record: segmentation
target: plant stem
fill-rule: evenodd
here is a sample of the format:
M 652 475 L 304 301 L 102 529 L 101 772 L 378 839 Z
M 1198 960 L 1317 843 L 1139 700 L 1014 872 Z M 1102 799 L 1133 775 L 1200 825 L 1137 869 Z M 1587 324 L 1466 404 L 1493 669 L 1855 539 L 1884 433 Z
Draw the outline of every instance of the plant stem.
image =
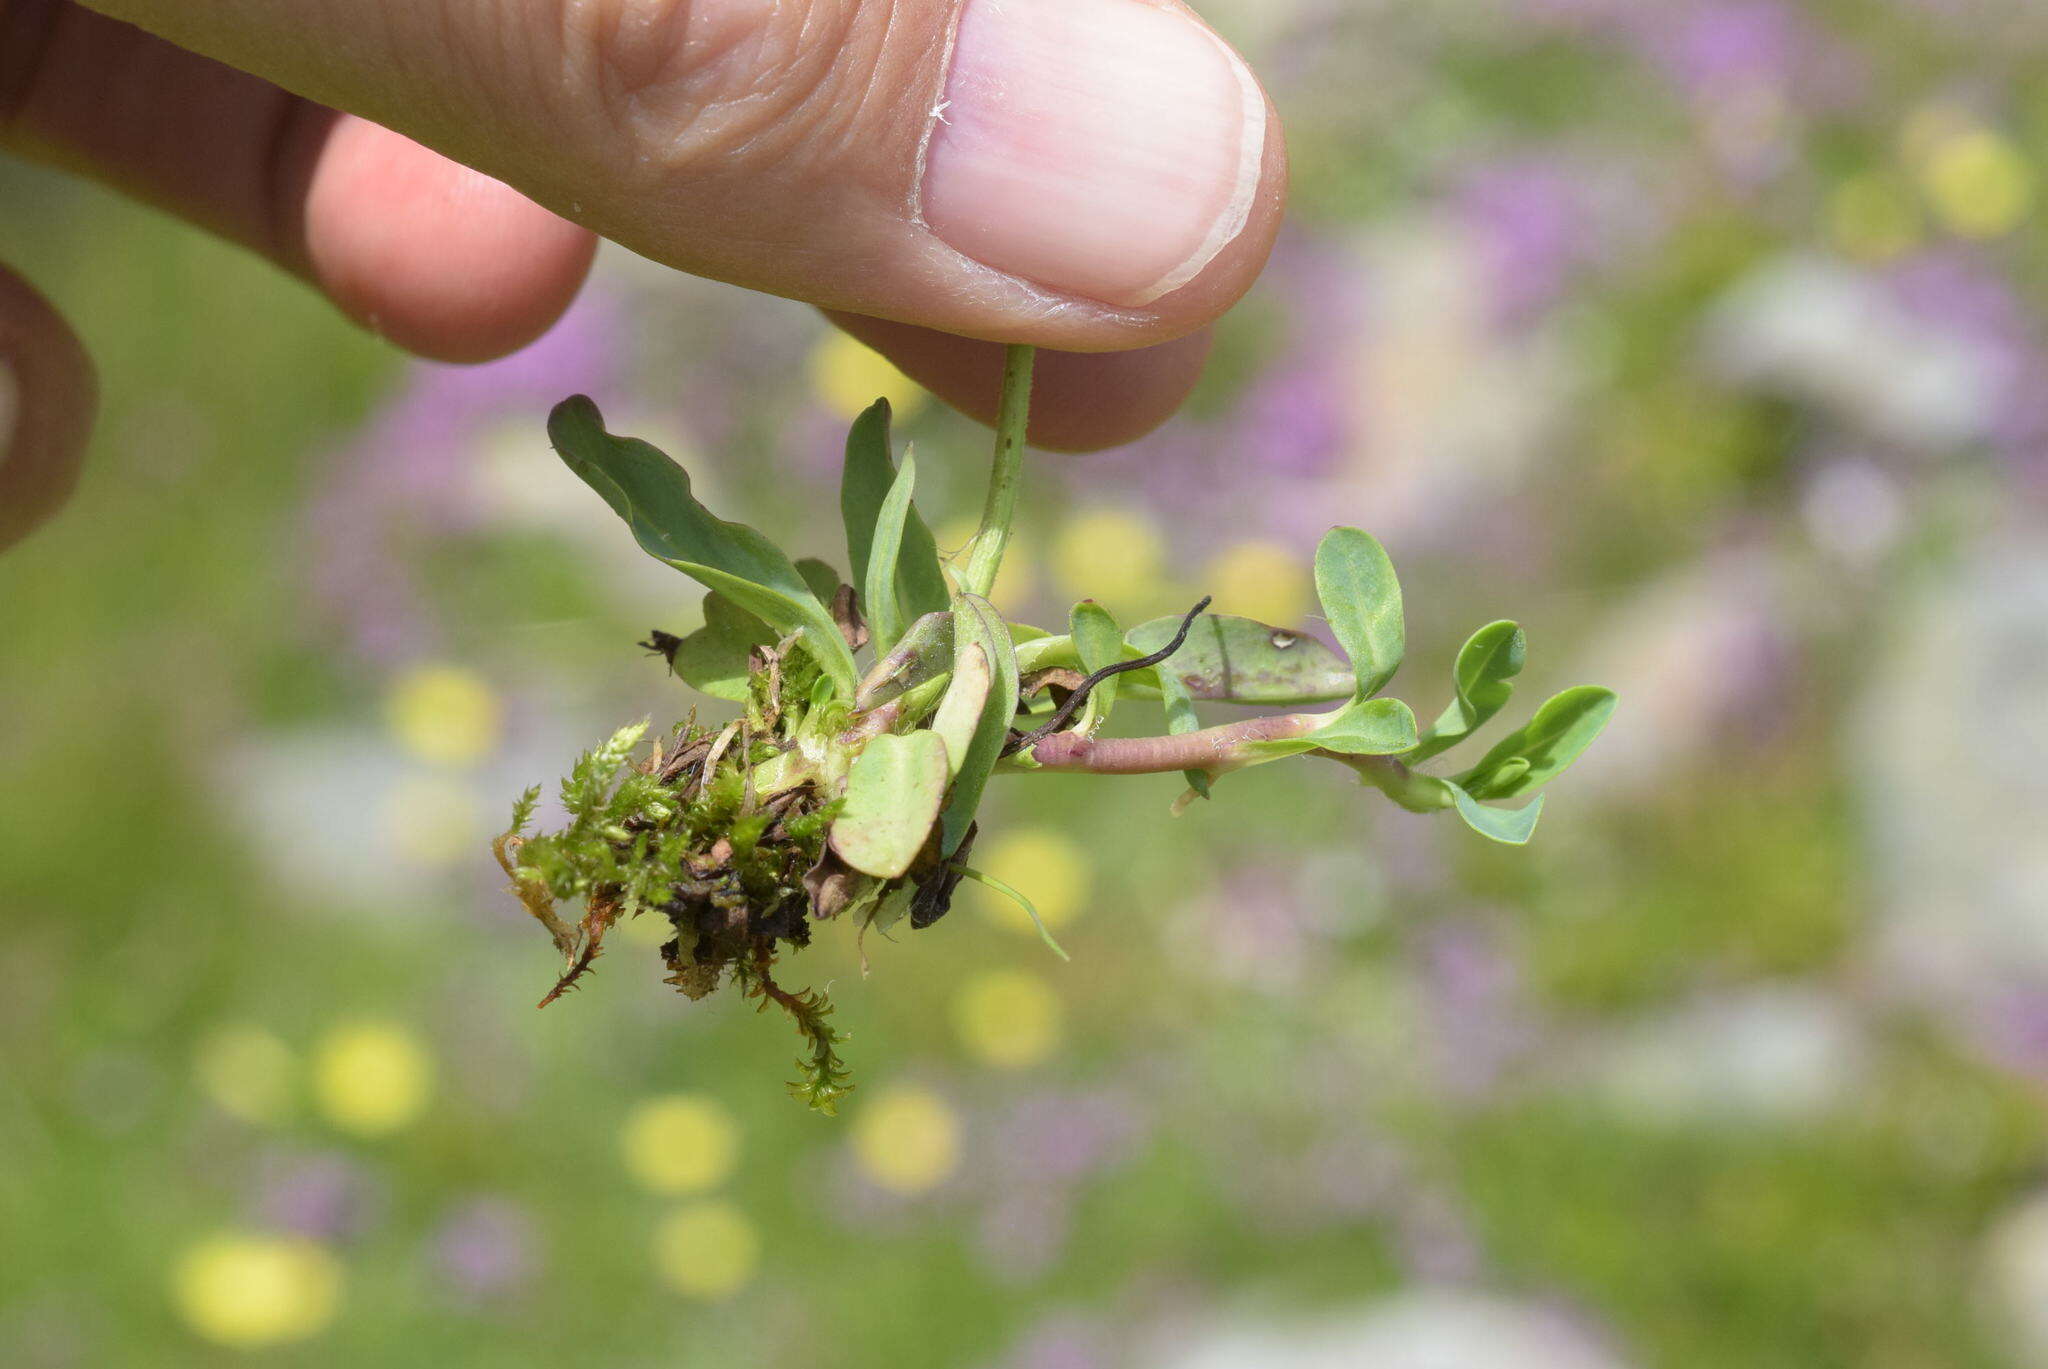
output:
M 991 477 L 981 524 L 973 542 L 963 582 L 963 591 L 987 599 L 992 592 L 1009 540 L 1021 473 L 1022 457 L 1025 445 L 1035 348 L 1027 345 L 1012 345 L 1007 348 L 996 430 L 996 440 Z
M 1129 775 L 1173 772 L 1189 769 L 1217 772 L 1242 767 L 1249 758 L 1237 748 L 1243 743 L 1297 738 L 1314 731 L 1329 721 L 1327 715 L 1302 713 L 1259 717 L 1217 727 L 1174 735 L 1125 738 L 1098 738 L 1071 731 L 1055 733 L 1037 742 L 1027 753 L 1037 770 Z
M 1132 775 L 1197 770 L 1214 776 L 1271 758 L 1250 756 L 1243 747 L 1247 743 L 1300 738 L 1328 723 L 1329 714 L 1294 713 L 1259 717 L 1193 732 L 1132 738 L 1096 738 L 1074 730 L 1054 733 L 1019 754 L 1031 763 L 1017 768 L 1051 772 Z M 1301 754 L 1323 757 L 1347 766 L 1402 807 L 1417 812 L 1429 812 L 1453 806 L 1452 790 L 1440 779 L 1416 772 L 1393 756 L 1355 756 L 1319 749 Z

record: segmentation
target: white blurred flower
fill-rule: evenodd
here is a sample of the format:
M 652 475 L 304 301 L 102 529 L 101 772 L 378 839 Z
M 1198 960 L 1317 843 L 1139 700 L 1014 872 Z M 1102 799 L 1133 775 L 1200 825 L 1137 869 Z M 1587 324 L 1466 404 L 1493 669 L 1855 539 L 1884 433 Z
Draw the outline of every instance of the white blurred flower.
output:
M 2048 1190 L 2031 1194 L 1996 1220 L 1987 1237 L 1984 1252 L 1984 1284 L 1995 1312 L 2012 1338 L 2015 1363 L 2026 1366 L 2048 1366 Z
M 1842 1001 L 1812 989 L 1787 987 L 1753 989 L 1709 999 L 1611 1034 L 1596 1048 L 1591 1062 L 1595 1087 L 1610 1105 L 1633 1120 L 1683 1126 L 1771 1123 L 1810 1119 L 1846 1102 L 1865 1073 L 1866 1049 L 1861 1029 Z
M 1606 733 L 1578 764 L 1575 781 L 1604 790 L 1656 787 L 1675 763 L 1708 754 L 1727 744 L 1732 728 L 1767 720 L 1774 706 L 1788 643 L 1777 617 L 1787 594 L 1779 566 L 1768 553 L 1732 548 L 1700 560 L 1642 588 L 1607 617 L 1575 673 L 1613 688 L 1623 701 Z
M 1984 436 L 1993 417 L 1997 379 L 1986 357 L 1962 339 L 1915 318 L 1874 279 L 1823 257 L 1793 253 L 1764 264 L 1737 283 L 1707 316 L 1704 342 L 1710 361 L 1733 382 L 1816 405 L 1845 426 L 1913 448 L 1938 450 Z
M 2048 991 L 2048 753 L 2048 551 L 2037 532 L 2021 530 L 2009 538 L 1990 540 L 1897 607 L 1888 648 L 1875 660 L 1853 732 L 1870 865 L 1866 881 L 1879 900 L 1879 960 L 1900 993 L 1946 1008 L 1972 1026 L 2005 993 Z
M 1483 1293 L 1444 1288 L 1424 1288 L 1392 1296 L 1350 1317 L 1289 1324 L 1227 1326 L 1154 1361 L 1162 1369 L 1424 1369 L 1623 1369 L 1625 1363 L 1585 1328 L 1551 1308 Z

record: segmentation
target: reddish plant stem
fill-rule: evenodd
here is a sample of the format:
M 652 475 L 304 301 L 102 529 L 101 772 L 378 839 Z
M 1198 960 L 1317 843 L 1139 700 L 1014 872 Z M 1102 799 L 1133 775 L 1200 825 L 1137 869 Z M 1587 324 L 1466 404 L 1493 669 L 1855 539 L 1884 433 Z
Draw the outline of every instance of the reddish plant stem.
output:
M 1076 732 L 1059 732 L 1038 742 L 1028 753 L 1042 770 L 1122 775 L 1168 773 L 1194 768 L 1214 773 L 1235 768 L 1246 761 L 1236 750 L 1242 743 L 1295 738 L 1316 730 L 1328 721 L 1327 715 L 1289 714 L 1268 716 L 1183 734 L 1134 738 L 1092 738 Z
M 1301 737 L 1328 723 L 1328 714 L 1287 714 L 1259 718 L 1185 734 L 1136 738 L 1092 738 L 1076 732 L 1057 733 L 1039 742 L 1027 753 L 1039 769 L 1056 772 L 1125 775 L 1173 773 L 1195 768 L 1214 776 L 1255 762 L 1238 749 L 1246 743 Z M 1404 808 L 1420 813 L 1451 806 L 1450 790 L 1439 779 L 1415 772 L 1393 756 L 1355 756 L 1319 749 L 1302 754 L 1320 756 L 1343 764 Z

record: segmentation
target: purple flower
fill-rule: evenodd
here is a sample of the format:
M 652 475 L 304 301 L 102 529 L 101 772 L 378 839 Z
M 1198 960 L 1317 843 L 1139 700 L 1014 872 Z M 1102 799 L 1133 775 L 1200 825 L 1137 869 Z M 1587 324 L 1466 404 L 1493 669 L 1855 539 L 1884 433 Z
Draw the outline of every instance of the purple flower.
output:
M 338 1153 L 276 1155 L 265 1158 L 257 1173 L 255 1205 L 259 1221 L 273 1229 L 321 1241 L 343 1241 L 360 1236 L 373 1225 L 385 1203 L 383 1185 L 361 1165 Z
M 1113 1364 L 1124 1362 L 1115 1352 L 1109 1336 L 1098 1320 L 1077 1313 L 1061 1311 L 1048 1316 L 1027 1332 L 1018 1345 L 1000 1363 L 1002 1369 L 1104 1369 Z
M 443 1284 L 461 1301 L 476 1303 L 505 1298 L 531 1283 L 540 1268 L 539 1241 L 533 1220 L 524 1208 L 502 1197 L 476 1197 L 449 1214 L 431 1239 L 433 1268 Z
M 1497 321 L 1509 325 L 1525 322 L 1558 300 L 1574 271 L 1600 248 L 1575 181 L 1557 168 L 1537 160 L 1521 160 L 1481 168 L 1470 175 L 1455 198 L 1457 212 L 1477 238 L 1484 266 L 1490 278 Z
M 1019 1284 L 1041 1276 L 1054 1267 L 1066 1246 L 1072 1226 L 1071 1198 L 1058 1188 L 1038 1188 L 1009 1192 L 983 1210 L 978 1223 L 976 1246 L 981 1263 L 995 1278 Z

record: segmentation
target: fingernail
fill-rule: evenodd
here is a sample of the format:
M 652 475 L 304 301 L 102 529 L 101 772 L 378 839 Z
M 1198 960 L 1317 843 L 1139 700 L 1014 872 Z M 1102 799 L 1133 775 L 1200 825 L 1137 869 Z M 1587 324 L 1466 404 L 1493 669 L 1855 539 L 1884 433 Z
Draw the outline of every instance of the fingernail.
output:
M 953 248 L 990 267 L 1061 291 L 1124 307 L 1143 306 L 1188 283 L 1245 227 L 1259 186 L 1265 139 L 1265 101 L 1250 70 L 1219 38 L 1184 12 L 1145 0 L 968 0 L 958 26 L 946 88 L 927 146 L 920 210 L 927 225 Z
M 0 358 L 0 467 L 5 465 L 12 451 L 20 410 L 20 388 L 13 366 L 4 358 Z

